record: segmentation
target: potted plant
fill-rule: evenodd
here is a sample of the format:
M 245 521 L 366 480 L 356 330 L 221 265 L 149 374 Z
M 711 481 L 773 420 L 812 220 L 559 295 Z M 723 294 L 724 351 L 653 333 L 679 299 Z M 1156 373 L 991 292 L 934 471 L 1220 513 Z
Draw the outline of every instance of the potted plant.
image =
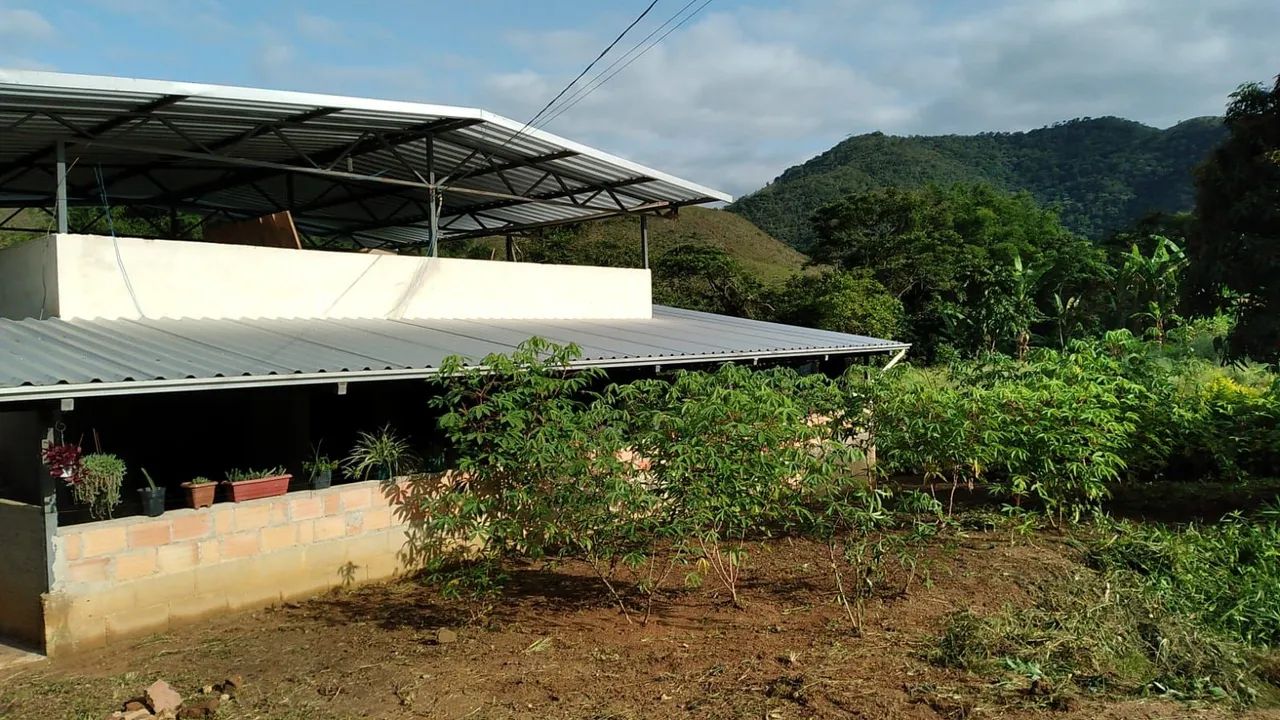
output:
M 324 489 L 331 486 L 333 470 L 338 469 L 339 463 L 320 451 L 318 447 L 313 452 L 313 459 L 302 462 L 302 467 L 308 475 L 311 489 L 316 490 Z
M 71 487 L 76 500 L 89 507 L 90 516 L 95 519 L 111 518 L 114 509 L 121 501 L 120 492 L 127 469 L 125 463 L 116 455 L 98 452 L 85 455 L 80 461 L 80 468 Z
M 149 473 L 145 468 L 141 468 L 141 472 L 147 483 L 147 487 L 139 488 L 144 512 L 147 516 L 157 517 L 163 514 L 165 507 L 165 488 L 157 486 Z
M 343 462 L 345 475 L 352 480 L 374 479 L 379 480 L 388 480 L 398 475 L 416 471 L 418 462 L 407 440 L 403 439 L 389 425 L 385 425 L 376 432 L 360 432 L 356 443 L 348 457 Z
M 195 508 L 209 507 L 214 503 L 216 488 L 216 484 L 208 478 L 203 476 L 197 476 L 190 481 L 180 484 L 186 492 L 189 506 Z
M 263 470 L 249 469 L 245 470 L 235 469 L 227 472 L 225 483 L 230 487 L 233 503 L 268 497 L 281 496 L 286 493 L 292 476 L 282 467 L 274 467 Z

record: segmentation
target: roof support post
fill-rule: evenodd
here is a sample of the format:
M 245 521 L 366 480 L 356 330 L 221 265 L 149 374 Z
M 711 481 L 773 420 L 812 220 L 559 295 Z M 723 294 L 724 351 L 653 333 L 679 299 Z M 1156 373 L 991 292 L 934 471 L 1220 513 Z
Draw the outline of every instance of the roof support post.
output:
M 59 139 L 56 143 L 55 152 L 56 174 L 56 202 L 55 211 L 59 235 L 68 233 L 67 171 L 66 162 L 65 143 Z
M 649 268 L 649 254 L 648 231 L 648 216 L 643 214 L 640 217 L 640 229 L 641 251 L 642 266 L 645 270 Z
M 515 251 L 514 236 L 509 233 L 506 236 L 506 261 L 511 262 L 516 262 Z
M 438 191 L 436 183 L 434 140 L 433 134 L 428 134 L 425 139 L 427 148 L 428 180 L 429 257 L 438 257 L 439 215 Z

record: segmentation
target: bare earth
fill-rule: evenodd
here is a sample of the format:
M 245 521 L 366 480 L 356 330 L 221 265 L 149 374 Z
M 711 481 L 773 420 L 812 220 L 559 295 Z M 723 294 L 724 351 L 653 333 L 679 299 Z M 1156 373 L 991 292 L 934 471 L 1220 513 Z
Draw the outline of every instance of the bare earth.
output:
M 102 718 L 159 677 L 188 696 L 229 676 L 242 674 L 246 685 L 217 717 L 274 720 L 350 718 L 873 718 L 1149 718 L 1280 718 L 1274 708 L 1237 712 L 1224 705 L 1197 706 L 1154 698 L 1100 698 L 1075 694 L 1055 708 L 1015 687 L 997 691 L 991 679 L 935 667 L 922 658 L 948 612 L 967 607 L 981 611 L 1026 601 L 1029 582 L 1079 569 L 1076 552 L 1060 539 L 1045 534 L 1011 545 L 1009 535 L 972 533 L 930 546 L 923 556 L 921 578 L 903 595 L 904 573 L 893 571 L 868 604 L 864 631 L 856 633 L 836 599 L 825 546 L 786 539 L 753 546 L 743 576 L 744 610 L 731 608 L 716 585 L 670 593 L 656 607 L 649 626 L 629 625 L 589 570 L 579 565 L 516 568 L 508 594 L 483 625 L 469 623 L 466 603 L 443 601 L 435 591 L 411 579 L 334 593 L 305 602 L 239 615 L 69 659 L 0 670 L 0 718 Z M 457 629 L 456 642 L 437 643 L 439 628 Z

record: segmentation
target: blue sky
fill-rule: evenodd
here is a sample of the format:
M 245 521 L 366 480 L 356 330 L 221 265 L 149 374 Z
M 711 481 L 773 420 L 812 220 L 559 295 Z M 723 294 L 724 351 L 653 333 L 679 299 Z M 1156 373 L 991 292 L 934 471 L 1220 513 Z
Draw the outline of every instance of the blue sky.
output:
M 549 125 L 547 129 L 738 194 L 751 190 L 850 134 L 881 130 L 892 133 L 960 133 L 1034 128 L 1072 117 L 1118 115 L 1160 126 L 1219 111 L 1235 85 L 1280 74 L 1280 2 L 1273 0 L 1022 0 L 952 1 L 792 0 L 785 2 L 714 0 L 703 12 L 630 67 Z M 642 0 L 524 0 L 309 2 L 221 0 L 0 0 L 0 66 L 283 88 L 478 106 L 524 120 L 576 74 L 646 3 Z M 685 4 L 685 0 L 660 0 L 651 14 L 619 48 L 628 48 Z

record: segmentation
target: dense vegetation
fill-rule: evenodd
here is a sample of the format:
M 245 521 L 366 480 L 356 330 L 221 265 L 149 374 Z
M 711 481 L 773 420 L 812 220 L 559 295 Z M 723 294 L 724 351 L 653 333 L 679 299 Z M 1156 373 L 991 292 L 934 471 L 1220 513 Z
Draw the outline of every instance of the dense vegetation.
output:
M 1058 208 L 1067 229 L 1095 238 L 1128 226 L 1151 212 L 1189 211 L 1195 201 L 1190 172 L 1226 135 L 1218 118 L 1196 118 L 1162 130 L 1118 118 L 1072 120 L 1030 132 L 986 133 L 973 136 L 887 136 L 879 132 L 849 138 L 811 160 L 791 168 L 766 187 L 735 202 L 729 209 L 746 217 L 773 236 L 806 251 L 818 238 L 809 220 L 814 211 L 851 193 L 886 187 L 915 188 L 927 185 L 984 184 L 1010 191 L 1028 191 L 1042 206 Z
M 511 355 L 485 357 L 479 370 L 454 359 L 446 364 L 439 401 L 452 472 L 418 476 L 400 490 L 401 515 L 411 521 L 411 554 L 448 595 L 470 598 L 479 618 L 496 607 L 513 564 L 579 559 L 590 566 L 626 624 L 647 622 L 656 600 L 706 582 L 720 587 L 726 602 L 749 609 L 753 547 L 766 538 L 805 537 L 829 547 L 831 596 L 855 634 L 861 628 L 865 602 L 886 580 L 887 565 L 897 564 L 907 594 L 918 572 L 919 544 L 960 530 L 980 516 L 952 507 L 957 489 L 1004 504 L 1003 519 L 979 520 L 1017 535 L 1032 532 L 1041 521 L 1078 527 L 1093 574 L 1058 578 L 1034 590 L 1030 605 L 952 616 L 927 654 L 937 663 L 997 677 L 1020 677 L 1052 702 L 1064 691 L 1145 693 L 1251 702 L 1269 687 L 1263 660 L 1280 637 L 1280 525 L 1275 511 L 1182 529 L 1114 521 L 1105 516 L 1113 490 L 1138 483 L 1154 494 L 1168 482 L 1240 482 L 1280 474 L 1280 376 L 1262 367 L 1226 368 L 1200 358 L 1180 337 L 1157 344 L 1118 330 L 1101 340 L 1072 342 L 1065 351 L 1038 349 L 1021 361 L 1000 354 L 928 369 L 903 366 L 867 377 L 860 368 L 840 378 L 726 365 L 712 371 L 683 371 L 625 383 L 610 383 L 600 373 L 570 371 L 575 349 L 533 340 Z M 868 468 L 862 461 L 873 443 L 882 461 Z

